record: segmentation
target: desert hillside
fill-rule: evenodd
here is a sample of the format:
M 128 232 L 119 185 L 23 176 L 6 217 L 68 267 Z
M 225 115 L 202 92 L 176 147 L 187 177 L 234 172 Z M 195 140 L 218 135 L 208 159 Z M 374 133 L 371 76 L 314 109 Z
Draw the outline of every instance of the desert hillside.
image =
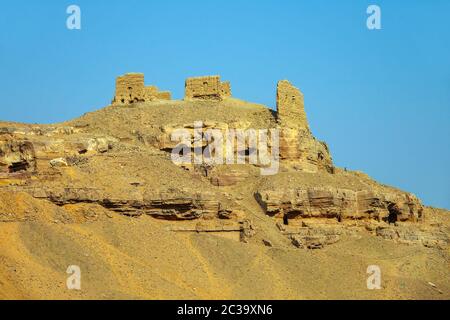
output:
M 303 103 L 303 94 L 287 81 L 280 81 L 277 90 L 277 110 L 233 98 L 230 84 L 215 77 L 191 78 L 186 81 L 186 96 L 184 100 L 171 100 L 170 93 L 152 86 L 144 87 L 140 74 L 129 74 L 118 79 L 115 97 L 111 105 L 68 122 L 41 126 L 0 121 L 0 299 L 450 299 L 449 255 L 449 211 L 426 207 L 411 193 L 378 183 L 364 173 L 348 171 L 334 166 L 328 145 L 316 139 L 310 131 Z M 262 174 L 266 163 L 249 163 L 254 150 L 247 148 L 244 153 L 245 164 L 173 163 L 172 153 L 178 142 L 171 138 L 180 129 L 192 133 L 196 123 L 201 122 L 204 128 L 224 133 L 232 130 L 279 130 L 279 150 L 275 149 L 274 137 L 269 142 L 269 151 L 277 150 L 278 170 L 273 174 Z M 68 267 L 74 265 L 81 268 L 81 290 L 69 290 L 66 285 Z M 367 289 L 367 268 L 371 265 L 379 266 L 381 271 L 381 290 Z M 203 138 L 200 142 L 203 151 L 211 143 Z

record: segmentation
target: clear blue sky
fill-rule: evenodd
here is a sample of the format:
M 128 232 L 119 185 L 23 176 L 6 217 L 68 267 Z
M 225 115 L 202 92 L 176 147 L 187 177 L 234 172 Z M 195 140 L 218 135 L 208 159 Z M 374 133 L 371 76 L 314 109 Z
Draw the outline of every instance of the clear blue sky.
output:
M 145 72 L 146 82 L 172 91 L 176 98 L 182 98 L 185 77 L 218 73 L 231 82 L 234 96 L 273 107 L 275 103 L 276 80 L 289 79 L 305 93 L 306 109 L 314 135 L 329 143 L 336 165 L 366 172 L 378 181 L 415 193 L 428 205 L 450 208 L 450 127 L 450 0 L 368 1 L 349 0 L 337 1 L 266 1 L 262 0 L 190 1 L 115 0 L 31 1 L 1 1 L 0 8 L 0 119 L 24 122 L 50 123 L 66 120 L 107 105 L 113 96 L 115 77 L 126 72 Z M 66 28 L 66 8 L 71 4 L 80 5 L 82 12 L 82 30 L 72 32 Z M 371 4 L 380 5 L 382 12 L 382 31 L 369 31 L 366 27 L 366 8 Z

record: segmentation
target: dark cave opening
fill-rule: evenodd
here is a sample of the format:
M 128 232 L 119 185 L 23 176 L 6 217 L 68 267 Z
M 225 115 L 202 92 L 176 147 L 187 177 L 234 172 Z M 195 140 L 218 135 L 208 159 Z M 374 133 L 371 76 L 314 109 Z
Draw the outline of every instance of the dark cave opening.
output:
M 23 171 L 27 171 L 30 166 L 28 162 L 29 161 L 24 160 L 23 161 L 15 162 L 14 162 L 8 167 L 9 173 L 13 173 Z
M 386 221 L 387 222 L 390 224 L 395 224 L 398 220 L 398 215 L 401 214 L 401 213 L 397 205 L 392 203 L 388 205 L 388 207 L 389 215 L 387 216 Z

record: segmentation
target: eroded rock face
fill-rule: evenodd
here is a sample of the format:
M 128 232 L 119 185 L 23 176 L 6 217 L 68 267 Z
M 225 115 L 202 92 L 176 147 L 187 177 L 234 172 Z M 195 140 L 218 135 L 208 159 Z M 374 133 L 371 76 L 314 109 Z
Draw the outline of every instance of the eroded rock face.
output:
M 424 231 L 410 226 L 378 226 L 376 229 L 376 235 L 381 237 L 385 239 L 396 241 L 400 243 L 409 244 L 421 244 L 427 247 L 445 249 L 449 242 L 449 238 L 445 231 L 441 230 L 428 230 Z
M 121 195 L 111 194 L 99 189 L 93 188 L 31 188 L 25 187 L 17 190 L 29 193 L 35 198 L 48 200 L 60 206 L 71 204 L 88 203 L 95 203 L 100 205 L 107 209 L 130 216 L 138 216 L 145 214 L 161 219 L 168 220 L 181 220 L 210 219 L 222 217 L 220 213 L 223 206 L 215 197 L 214 193 L 177 190 L 160 192 L 150 191 L 143 194 L 139 192 L 125 192 Z
M 334 169 L 332 159 L 327 145 L 323 142 L 317 141 L 311 134 L 304 106 L 304 98 L 302 93 L 287 80 L 278 81 L 277 92 L 277 118 L 280 128 L 280 159 L 285 162 L 290 162 L 293 167 L 306 172 L 316 172 L 323 170 L 332 173 Z
M 321 171 L 331 173 L 335 170 L 329 150 L 326 144 L 315 139 L 309 131 L 286 128 L 280 128 L 279 143 L 279 157 L 283 166 L 299 171 L 314 173 Z M 246 131 L 250 125 L 242 121 L 233 124 L 214 122 L 203 122 L 203 133 L 212 130 L 221 132 L 223 139 L 223 164 L 215 165 L 211 167 L 227 167 L 219 176 L 214 168 L 210 170 L 215 177 L 211 179 L 212 185 L 223 186 L 230 186 L 244 180 L 248 175 L 244 172 L 248 169 L 243 168 L 239 168 L 235 165 L 225 164 L 227 151 L 225 146 L 228 140 L 230 130 L 241 130 L 235 131 L 243 134 L 246 140 L 245 150 L 237 150 L 237 140 L 232 140 L 233 150 L 233 154 L 232 159 L 237 159 L 243 155 L 246 163 L 251 163 L 252 154 L 255 155 L 258 151 L 248 143 L 250 135 L 249 131 Z M 171 152 L 182 144 L 176 139 L 172 139 L 172 136 L 176 130 L 185 130 L 191 137 L 184 145 L 191 149 L 192 154 L 194 154 L 194 145 L 198 142 L 195 137 L 194 128 L 192 124 L 188 124 L 178 125 L 175 124 L 161 127 L 161 134 L 151 140 L 151 144 L 162 151 Z M 267 145 L 268 156 L 273 156 L 273 143 L 271 134 L 267 134 Z M 204 151 L 212 141 L 206 141 L 203 136 L 200 145 Z M 261 167 L 260 159 L 256 157 L 256 167 Z
M 108 151 L 113 148 L 114 144 L 118 142 L 118 140 L 114 138 L 110 137 L 100 137 L 91 139 L 87 142 L 87 146 L 86 150 L 89 151 L 104 153 Z
M 405 244 L 421 244 L 428 247 L 444 249 L 449 243 L 449 238 L 446 231 L 438 227 L 429 227 L 423 228 L 425 219 L 424 208 L 418 198 L 410 193 L 367 190 L 356 191 L 352 190 L 327 187 L 288 189 L 258 191 L 255 195 L 257 200 L 267 215 L 274 217 L 280 232 L 288 237 L 297 248 L 319 249 L 339 241 L 343 236 L 354 237 L 366 232 L 370 232 L 375 236 Z
M 34 148 L 33 144 L 29 141 L 25 140 L 19 140 L 15 139 L 11 136 L 8 136 L 0 138 L 0 173 L 34 172 L 36 169 L 36 157 Z
M 333 173 L 334 167 L 331 155 L 327 144 L 316 139 L 310 131 L 305 111 L 303 94 L 286 80 L 278 82 L 277 91 L 277 107 L 276 120 L 279 124 L 263 128 L 264 130 L 279 129 L 279 138 L 277 150 L 283 166 L 301 171 L 314 173 L 321 171 Z M 195 140 L 193 124 L 170 124 L 161 127 L 161 132 L 158 136 L 144 138 L 152 145 L 164 151 L 171 152 L 180 142 L 176 139 L 172 139 L 172 134 L 181 129 L 191 133 L 192 139 L 186 143 L 192 148 Z M 220 78 L 215 77 L 188 79 L 186 83 L 187 99 L 193 99 L 195 90 L 198 97 L 213 97 L 220 98 Z M 231 129 L 240 130 L 246 133 L 249 128 L 257 130 L 262 128 L 253 128 L 243 119 L 235 122 L 223 122 L 203 121 L 203 131 L 214 130 L 219 130 L 225 139 Z M 274 142 L 269 136 L 268 145 L 268 150 L 273 150 Z M 202 140 L 202 147 L 206 148 L 209 144 Z M 221 185 L 216 178 L 213 183 Z M 246 152 L 253 152 L 249 148 Z M 229 185 L 228 181 L 223 185 Z
M 378 193 L 368 190 L 357 191 L 323 187 L 325 188 L 310 188 L 290 190 L 270 190 L 257 192 L 255 196 L 258 201 L 267 214 L 276 218 L 291 219 L 297 219 L 314 217 L 319 218 L 335 218 L 338 222 L 347 219 L 352 219 L 356 220 L 365 219 L 374 219 L 378 221 L 396 222 L 397 221 L 417 221 L 422 219 L 423 207 L 418 199 L 413 195 L 405 193 Z
M 325 171 L 329 173 L 334 173 L 334 167 L 328 147 L 326 143 L 316 140 L 309 131 L 290 128 L 281 128 L 280 137 L 280 159 L 286 163 L 288 163 L 293 167 L 301 171 L 314 173 L 320 171 Z
M 401 244 L 412 245 L 421 245 L 431 248 L 443 249 L 447 248 L 450 242 L 448 231 L 441 227 L 432 227 L 421 224 L 408 222 L 399 222 L 392 224 L 388 224 L 384 222 L 365 220 L 359 220 L 339 222 L 316 218 L 305 218 L 297 221 L 293 221 L 288 226 L 281 223 L 277 224 L 281 233 L 290 239 L 293 246 L 303 249 L 321 249 L 328 245 L 332 245 L 340 241 L 344 238 L 351 239 L 359 239 L 368 232 L 373 235 L 391 241 Z
M 221 173 L 222 172 L 217 172 L 213 170 L 208 171 L 208 179 L 209 177 L 211 183 L 215 186 L 232 186 L 244 181 L 249 177 L 249 173 L 248 171 L 236 169 Z
M 327 245 L 333 244 L 339 241 L 339 235 L 321 235 L 323 234 L 315 235 L 310 235 L 312 229 L 306 229 L 306 235 L 291 235 L 290 238 L 292 241 L 292 243 L 295 247 L 305 249 L 320 249 Z
M 202 218 L 207 219 L 217 218 L 219 215 L 220 203 L 214 196 L 214 194 L 206 192 L 202 193 L 190 193 L 175 191 L 176 192 L 155 193 L 153 192 L 145 195 L 144 201 L 146 213 L 154 217 L 170 220 L 189 220 Z

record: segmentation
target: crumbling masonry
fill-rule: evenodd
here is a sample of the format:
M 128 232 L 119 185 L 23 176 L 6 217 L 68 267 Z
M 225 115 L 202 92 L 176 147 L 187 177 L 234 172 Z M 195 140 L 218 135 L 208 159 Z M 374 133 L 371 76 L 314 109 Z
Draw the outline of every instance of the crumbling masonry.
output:
M 113 104 L 118 105 L 131 104 L 141 102 L 160 100 L 171 100 L 171 93 L 168 91 L 161 91 L 155 86 L 144 86 L 144 74 L 140 73 L 127 73 L 126 75 L 120 76 L 116 79 L 116 92 L 115 96 L 113 100 Z
M 303 130 L 309 131 L 309 127 L 304 107 L 304 97 L 300 90 L 292 85 L 289 81 L 283 80 L 278 82 L 277 89 L 277 116 L 280 123 L 283 127 L 287 127 L 292 129 Z
M 185 85 L 185 100 L 200 99 L 210 99 L 221 100 L 231 96 L 231 86 L 229 82 L 221 82 L 220 76 L 207 76 L 203 77 L 187 78 Z
M 277 91 L 277 118 L 280 128 L 280 159 L 289 162 L 293 162 L 297 166 L 301 167 L 303 171 L 315 172 L 318 170 L 325 170 L 329 172 L 333 172 L 334 168 L 328 146 L 324 143 L 317 140 L 312 136 L 308 123 L 304 106 L 304 97 L 300 90 L 292 85 L 288 80 L 283 80 L 278 82 Z

